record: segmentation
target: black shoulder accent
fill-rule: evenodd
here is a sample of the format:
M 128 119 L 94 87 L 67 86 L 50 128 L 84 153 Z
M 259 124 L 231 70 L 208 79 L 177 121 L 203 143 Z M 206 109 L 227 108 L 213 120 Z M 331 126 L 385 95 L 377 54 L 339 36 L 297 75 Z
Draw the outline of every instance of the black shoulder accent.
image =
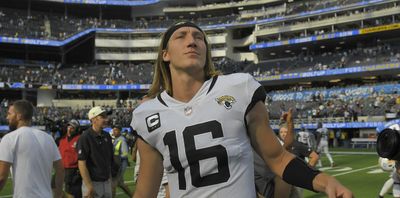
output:
M 266 97 L 266 93 L 263 87 L 261 85 L 254 93 L 251 101 L 246 110 L 245 115 L 246 116 L 250 110 L 254 107 L 257 102 L 260 101 L 265 102 Z
M 135 130 L 131 127 L 130 126 L 131 130 L 131 131 L 134 137 L 136 137 L 135 141 L 136 143 L 137 139 L 140 139 L 144 141 L 145 143 L 151 145 L 149 143 L 145 141 L 143 137 L 138 134 L 136 130 Z
M 161 93 L 157 95 L 157 98 L 160 102 L 161 103 L 165 106 L 168 107 L 168 106 L 162 98 L 161 95 Z
M 218 75 L 217 75 L 213 77 L 211 84 L 208 91 L 207 90 L 207 95 L 209 93 L 214 86 L 218 78 Z

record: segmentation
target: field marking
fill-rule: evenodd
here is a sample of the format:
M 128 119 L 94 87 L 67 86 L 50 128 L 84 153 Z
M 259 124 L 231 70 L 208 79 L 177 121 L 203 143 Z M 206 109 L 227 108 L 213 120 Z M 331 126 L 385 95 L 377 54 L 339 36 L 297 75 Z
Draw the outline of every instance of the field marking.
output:
M 2 195 L 4 196 L 0 196 L 0 198 L 9 198 L 13 196 L 14 195 Z M 133 180 L 127 180 L 129 181 L 125 181 L 125 184 L 128 184 L 136 182 Z M 116 194 L 118 195 L 123 194 L 125 193 L 123 192 L 117 192 Z
M 372 170 L 366 173 L 370 174 L 377 174 L 384 173 L 386 172 L 379 168 L 377 169 Z M 389 171 L 388 173 L 390 173 Z
M 378 165 L 375 165 L 371 166 L 358 169 L 352 170 L 347 172 L 339 173 L 331 176 L 335 177 L 348 174 L 364 170 L 373 168 L 378 167 Z M 3 195 L 5 196 L 0 196 L 0 198 L 8 198 L 13 196 L 11 195 Z M 127 183 L 125 184 L 134 183 L 134 180 L 129 180 L 124 182 Z M 124 192 L 119 192 L 122 193 Z M 117 194 L 119 194 L 118 192 Z
M 339 173 L 331 176 L 335 176 L 333 177 L 349 174 L 355 172 L 361 171 L 364 170 L 373 168 L 378 167 L 378 165 L 375 165 L 371 166 L 358 169 L 352 170 L 347 172 Z

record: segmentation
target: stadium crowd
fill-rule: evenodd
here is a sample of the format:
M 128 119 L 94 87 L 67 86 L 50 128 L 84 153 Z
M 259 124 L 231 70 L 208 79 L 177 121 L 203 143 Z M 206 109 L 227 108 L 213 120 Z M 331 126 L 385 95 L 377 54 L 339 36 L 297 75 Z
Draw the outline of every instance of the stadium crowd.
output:
M 289 90 L 281 91 L 276 91 L 268 93 L 267 98 L 267 105 L 270 110 L 270 118 L 274 121 L 279 121 L 281 114 L 291 108 L 294 109 L 294 118 L 299 120 L 310 119 L 315 121 L 321 118 L 341 118 L 342 121 L 358 121 L 357 118 L 361 116 L 385 116 L 388 112 L 400 116 L 400 90 L 395 90 L 391 93 L 376 92 L 371 89 L 374 85 L 366 85 L 368 86 L 358 87 L 357 91 L 341 91 L 329 95 L 323 94 L 337 88 L 326 88 L 322 87 L 309 89 L 298 88 L 298 93 L 302 93 L 314 90 L 314 94 L 309 94 L 300 100 L 294 99 L 292 96 L 293 92 Z M 38 107 L 33 120 L 34 124 L 42 126 L 73 119 L 83 120 L 87 120 L 87 113 L 92 106 L 85 106 L 77 108 L 67 107 L 56 107 Z M 136 100 L 118 100 L 114 106 L 108 105 L 103 107 L 113 113 L 110 117 L 113 124 L 124 126 L 129 126 L 131 119 L 131 113 L 137 104 Z M 7 106 L 9 103 L 7 99 L 3 99 L 1 103 L 0 120 L 0 125 L 6 125 L 5 117 Z M 349 89 L 357 88 L 357 86 L 344 87 L 344 90 Z
M 247 67 L 245 71 L 249 72 L 254 76 L 262 76 L 277 75 L 287 73 L 294 73 L 312 71 L 318 71 L 330 69 L 337 69 L 358 66 L 365 66 L 384 63 L 393 63 L 400 62 L 400 46 L 398 42 L 386 43 L 380 43 L 377 41 L 378 44 L 372 46 L 360 42 L 358 47 L 355 48 L 345 49 L 338 48 L 334 50 L 306 51 L 301 52 L 301 53 L 284 58 L 278 58 L 265 61 Z
M 28 38 L 50 40 L 63 40 L 87 29 L 92 28 L 131 28 L 136 29 L 159 28 L 165 28 L 173 24 L 176 20 L 167 16 L 158 18 L 147 19 L 143 17 L 129 21 L 128 20 L 106 19 L 91 17 L 81 18 L 54 13 L 51 16 L 44 12 L 20 10 L 8 8 L 0 8 L 0 36 L 19 38 Z M 332 8 L 336 6 L 343 6 L 352 5 L 362 0 L 320 1 L 310 1 L 300 2 L 302 3 L 293 2 L 286 5 L 283 13 L 281 13 L 276 17 L 290 16 L 307 12 L 315 11 L 327 8 Z M 232 15 L 216 16 L 205 18 L 201 18 L 193 19 L 196 24 L 203 25 L 228 24 L 244 22 L 249 19 L 242 18 L 240 14 L 230 14 Z M 265 9 L 248 10 L 245 12 L 265 12 Z M 272 16 L 266 15 L 264 17 L 270 18 Z M 272 24 L 272 26 L 276 26 L 280 24 Z M 206 7 L 214 5 L 203 5 Z
M 73 65 L 62 69 L 60 63 L 55 66 L 52 64 L 36 66 L 12 65 L 8 65 L 4 62 L 0 70 L 0 82 L 21 82 L 29 84 L 51 84 L 55 85 L 68 84 L 104 84 L 108 85 L 121 84 L 146 84 L 151 83 L 152 69 L 152 65 L 149 63 L 135 64 L 128 64 L 120 62 L 118 63 L 113 62 L 108 65 L 89 65 L 85 64 L 81 65 Z
M 138 64 L 119 62 L 112 62 L 107 65 L 88 65 L 88 64 L 68 66 L 64 68 L 59 64 L 49 63 L 46 65 L 42 64 L 27 66 L 22 62 L 12 63 L 2 62 L 0 70 L 0 82 L 5 82 L 9 83 L 16 82 L 20 82 L 30 84 L 50 84 L 54 85 L 69 84 L 103 84 L 107 85 L 124 84 L 150 84 L 152 80 L 151 77 L 153 74 L 153 65 L 150 63 L 142 63 Z M 228 58 L 222 58 L 214 63 L 217 68 L 226 74 L 243 71 L 245 67 L 249 64 L 247 61 L 241 62 L 234 61 Z
M 42 126 L 55 126 L 64 124 L 72 119 L 83 120 L 88 120 L 87 116 L 89 111 L 93 107 L 89 106 L 84 106 L 80 108 L 64 107 L 37 107 L 32 121 L 33 125 Z M 136 100 L 127 100 L 123 101 L 119 99 L 115 106 L 104 106 L 103 108 L 112 113 L 110 116 L 110 124 L 113 125 L 125 126 L 128 127 L 131 121 L 131 115 L 133 110 L 137 104 Z M 0 121 L 0 125 L 6 125 L 7 123 L 6 117 L 7 113 L 8 105 L 11 103 L 6 99 L 1 100 Z

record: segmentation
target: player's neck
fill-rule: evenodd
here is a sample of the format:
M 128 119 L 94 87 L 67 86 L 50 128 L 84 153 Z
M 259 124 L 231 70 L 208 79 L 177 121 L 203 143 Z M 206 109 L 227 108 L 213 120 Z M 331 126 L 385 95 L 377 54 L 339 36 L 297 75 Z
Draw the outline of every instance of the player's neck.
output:
M 204 78 L 199 75 L 194 76 L 186 74 L 187 73 L 176 74 L 172 76 L 172 83 L 173 95 L 172 97 L 182 102 L 189 102 L 196 94 L 203 84 L 204 82 Z
M 31 126 L 31 122 L 29 121 L 19 121 L 17 127 L 18 128 L 23 127 L 27 127 Z
M 93 131 L 97 133 L 97 134 L 101 134 L 101 133 L 103 129 L 102 127 L 94 125 L 92 125 L 92 127 Z

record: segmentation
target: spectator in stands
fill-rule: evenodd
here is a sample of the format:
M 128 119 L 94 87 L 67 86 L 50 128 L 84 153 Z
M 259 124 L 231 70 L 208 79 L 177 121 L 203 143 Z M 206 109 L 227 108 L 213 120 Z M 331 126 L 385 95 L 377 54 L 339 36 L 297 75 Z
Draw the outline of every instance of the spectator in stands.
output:
M 55 171 L 55 185 L 54 196 L 58 198 L 62 198 L 62 188 L 64 176 L 64 169 L 62 163 L 60 154 L 56 145 L 52 137 L 46 133 L 37 129 L 31 127 L 32 116 L 34 112 L 34 108 L 31 103 L 25 100 L 19 100 L 9 106 L 7 117 L 9 123 L 9 127 L 11 132 L 4 136 L 0 144 L 0 192 L 7 181 L 11 166 L 12 168 L 14 197 L 53 197 L 53 193 L 51 187 L 51 178 L 53 167 Z
M 107 124 L 108 120 L 108 112 L 99 106 L 95 106 L 88 112 L 88 117 L 91 122 L 92 126 L 82 133 L 78 141 L 77 147 L 78 151 L 78 166 L 83 180 L 82 189 L 82 193 L 84 197 L 93 197 L 112 198 L 112 192 L 111 177 L 114 166 L 113 159 L 113 148 L 111 136 L 103 130 Z
M 112 188 L 113 197 L 117 196 L 116 195 L 116 190 L 117 186 L 121 188 L 129 197 L 132 197 L 132 193 L 124 182 L 124 178 L 123 177 L 127 167 L 129 166 L 128 155 L 129 151 L 126 139 L 121 134 L 122 127 L 118 126 L 114 126 L 112 130 L 112 131 L 114 138 L 113 142 L 114 154 L 114 162 L 118 164 L 119 166 L 119 170 L 117 174 L 113 179 Z
M 82 190 L 81 192 L 82 184 L 82 179 L 78 167 L 78 154 L 76 148 L 78 140 L 80 136 L 79 130 L 80 125 L 78 120 L 72 119 L 67 125 L 66 135 L 60 140 L 59 149 L 65 170 L 65 176 L 64 180 L 65 186 L 65 193 L 67 198 L 78 198 L 82 197 Z

